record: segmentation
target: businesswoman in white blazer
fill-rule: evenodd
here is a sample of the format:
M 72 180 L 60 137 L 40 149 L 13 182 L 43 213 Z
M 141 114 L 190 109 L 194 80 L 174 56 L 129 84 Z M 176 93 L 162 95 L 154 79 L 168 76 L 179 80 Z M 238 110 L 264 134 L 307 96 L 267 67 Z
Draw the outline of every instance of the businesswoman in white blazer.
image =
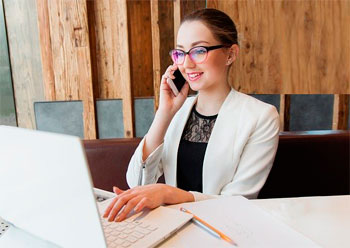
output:
M 201 200 L 221 196 L 243 195 L 248 198 L 256 198 L 267 178 L 273 163 L 278 144 L 279 120 L 275 107 L 232 89 L 228 82 L 228 72 L 237 57 L 239 49 L 235 24 L 225 13 L 214 9 L 203 9 L 194 12 L 184 18 L 178 31 L 176 49 L 170 51 L 174 64 L 168 67 L 161 80 L 159 106 L 150 129 L 138 146 L 130 162 L 127 173 L 127 181 L 131 189 L 124 191 L 115 187 L 114 191 L 117 195 L 105 211 L 104 217 L 112 221 L 122 221 L 131 210 L 140 211 L 144 208 L 154 208 L 164 204 L 174 204 Z M 178 68 L 187 82 L 176 97 L 168 85 L 168 79 L 174 79 L 173 72 Z M 199 93 L 193 97 L 187 97 L 189 87 Z M 157 180 L 164 173 L 166 184 L 157 184 Z

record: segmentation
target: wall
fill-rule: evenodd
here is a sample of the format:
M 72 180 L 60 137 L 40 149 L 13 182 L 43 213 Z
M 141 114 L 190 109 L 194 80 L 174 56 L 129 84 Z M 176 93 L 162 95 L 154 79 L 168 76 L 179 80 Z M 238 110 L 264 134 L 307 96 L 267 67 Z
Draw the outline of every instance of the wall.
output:
M 347 27 L 350 22 L 350 1 L 310 1 L 300 4 L 289 1 L 252 1 L 154 0 L 101 0 L 97 1 L 43 0 L 3 0 L 7 27 L 18 125 L 22 127 L 35 128 L 37 123 L 41 123 L 39 128 L 73 134 L 89 139 L 99 138 L 143 136 L 152 120 L 144 116 L 152 116 L 159 103 L 160 76 L 171 62 L 168 51 L 173 48 L 177 29 L 182 17 L 193 10 L 207 6 L 220 9 L 230 15 L 236 23 L 239 33 L 241 51 L 237 62 L 232 68 L 230 82 L 237 90 L 263 98 L 267 93 L 280 111 L 282 130 L 311 129 L 348 129 L 349 97 L 350 32 Z M 324 113 L 323 121 L 313 123 L 312 114 Z M 310 106 L 310 110 L 298 111 L 299 106 Z M 303 117 L 311 121 L 308 125 L 300 125 L 295 123 L 308 123 Z M 144 121 L 144 125 L 140 125 L 137 121 Z M 7 89 L 6 95 L 11 95 Z

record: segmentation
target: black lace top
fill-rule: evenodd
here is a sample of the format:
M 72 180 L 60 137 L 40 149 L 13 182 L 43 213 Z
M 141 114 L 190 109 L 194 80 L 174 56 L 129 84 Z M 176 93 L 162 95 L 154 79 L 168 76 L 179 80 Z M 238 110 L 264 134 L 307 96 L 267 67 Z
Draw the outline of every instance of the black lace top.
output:
M 209 139 L 217 117 L 217 115 L 211 116 L 204 116 L 197 112 L 194 105 L 183 132 L 178 151 L 177 164 L 177 187 L 187 191 L 195 191 L 202 192 L 202 176 L 203 162 L 207 144 Z

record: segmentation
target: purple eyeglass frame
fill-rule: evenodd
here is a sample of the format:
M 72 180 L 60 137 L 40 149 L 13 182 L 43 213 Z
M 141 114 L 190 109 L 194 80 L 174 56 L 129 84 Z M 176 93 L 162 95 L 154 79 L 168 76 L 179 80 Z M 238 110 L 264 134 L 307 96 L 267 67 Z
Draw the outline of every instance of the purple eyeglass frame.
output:
M 169 53 L 174 63 L 175 63 L 178 65 L 182 65 L 184 63 L 186 55 L 188 55 L 195 64 L 200 64 L 205 62 L 207 58 L 208 54 L 209 51 L 222 48 L 226 46 L 223 45 L 218 45 L 214 46 L 197 46 L 193 47 L 187 52 L 184 51 L 180 49 L 172 49 Z M 206 50 L 206 56 L 204 60 L 198 63 L 193 60 L 190 55 L 190 52 L 196 48 L 205 48 Z M 172 55 L 174 51 L 180 51 L 184 53 L 185 54 L 184 59 L 182 63 L 177 63 L 174 60 Z

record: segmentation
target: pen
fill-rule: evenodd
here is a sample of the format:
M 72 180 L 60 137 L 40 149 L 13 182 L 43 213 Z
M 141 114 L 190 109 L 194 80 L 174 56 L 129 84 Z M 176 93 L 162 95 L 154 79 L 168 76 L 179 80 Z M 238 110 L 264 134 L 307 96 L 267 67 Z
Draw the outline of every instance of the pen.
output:
M 198 217 L 188 210 L 182 207 L 181 206 L 180 210 L 186 213 L 192 214 L 194 219 L 210 229 L 220 236 L 220 238 L 236 246 L 239 246 L 233 240 L 226 235 L 224 234 L 220 231 L 215 228 L 203 220 Z

